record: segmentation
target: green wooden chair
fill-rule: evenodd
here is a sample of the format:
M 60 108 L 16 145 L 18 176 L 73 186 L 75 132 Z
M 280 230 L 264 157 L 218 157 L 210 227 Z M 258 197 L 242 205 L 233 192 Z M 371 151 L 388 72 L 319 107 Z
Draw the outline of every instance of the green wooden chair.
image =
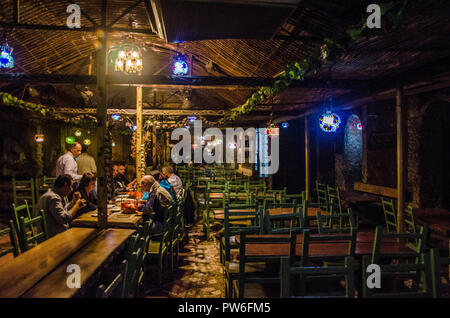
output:
M 32 210 L 35 206 L 37 201 L 36 199 L 36 195 L 35 182 L 33 178 L 31 178 L 28 180 L 17 180 L 14 178 L 12 179 L 13 191 L 13 201 L 16 206 L 23 204 L 25 200 L 31 204 Z
M 445 291 L 448 295 L 450 292 L 450 256 L 445 258 L 440 256 L 439 249 L 433 247 L 430 251 L 430 262 L 431 268 L 432 288 L 432 292 L 433 298 L 441 298 Z M 445 279 L 442 274 L 446 272 L 448 275 Z M 447 271 L 443 271 L 442 267 L 446 265 Z
M 317 232 L 318 230 L 317 218 L 317 214 L 315 215 L 308 215 L 308 212 L 309 208 L 317 208 L 322 210 L 326 212 L 333 213 L 333 202 L 324 203 L 316 202 L 312 202 L 308 200 L 304 200 L 302 206 L 303 220 L 302 218 L 303 224 L 302 228 L 307 228 L 313 230 Z
M 355 254 L 356 242 L 356 231 L 351 230 L 349 233 L 331 233 L 327 234 L 313 235 L 313 231 L 309 229 L 303 229 L 303 236 L 302 253 L 299 262 L 295 258 L 294 260 L 301 268 L 318 267 L 340 268 L 340 271 L 353 268 L 353 262 Z M 313 286 L 308 283 L 327 278 L 332 279 L 336 279 L 337 272 L 326 278 L 325 273 L 318 273 L 317 277 L 314 272 L 308 273 L 307 270 L 304 276 L 299 269 L 298 282 L 298 291 L 299 295 L 303 295 L 312 294 L 308 287 Z M 313 253 L 310 251 L 323 244 L 326 244 L 330 253 L 324 254 Z M 353 297 L 353 292 L 352 279 L 350 279 L 348 287 L 350 289 L 347 297 Z M 336 286 L 340 285 L 337 279 Z M 344 243 L 344 248 L 341 247 Z
M 127 259 L 128 265 L 126 275 L 124 275 L 125 280 L 124 289 L 124 294 L 126 298 L 134 297 L 138 290 L 143 276 L 144 271 L 142 267 L 146 259 L 147 254 L 145 252 L 147 242 L 144 237 L 140 237 L 134 246 L 134 250 L 131 254 Z
M 394 206 L 394 201 L 393 199 L 389 200 L 382 197 L 381 199 L 385 220 L 386 228 L 388 232 L 397 232 L 397 219 L 396 210 Z
M 338 213 L 342 213 L 343 212 L 342 209 L 341 201 L 339 189 L 338 187 L 332 187 L 328 185 L 327 186 L 327 198 L 329 202 L 330 202 L 332 199 L 334 203 Z
M 20 217 L 19 222 L 20 229 L 19 234 L 19 241 L 21 246 L 21 250 L 24 252 L 31 248 L 30 243 L 35 246 L 39 244 L 48 239 L 47 225 L 46 222 L 45 212 L 42 209 L 39 216 L 29 219 L 25 219 L 24 217 Z M 28 231 L 28 228 L 33 229 L 33 230 Z
M 227 204 L 225 208 L 224 219 L 224 231 L 220 238 L 220 257 L 225 266 L 226 286 L 225 284 L 226 297 L 231 297 L 232 283 L 238 272 L 237 262 L 231 259 L 232 249 L 236 247 L 235 236 L 243 233 L 258 234 L 263 234 L 263 221 L 262 216 L 256 205 L 229 205 Z M 247 212 L 232 212 L 232 217 L 230 218 L 230 209 L 235 209 L 252 210 Z M 245 222 L 249 222 L 249 224 L 243 225 Z
M 317 203 L 328 203 L 327 188 L 326 184 L 320 183 L 316 180 L 316 184 L 315 191 L 316 191 Z
M 147 254 L 147 258 L 148 262 L 155 260 L 157 264 L 158 278 L 157 282 L 159 287 L 162 285 L 162 281 L 164 269 L 168 269 L 168 258 L 170 254 L 171 247 L 172 229 L 171 227 L 173 223 L 172 222 L 175 212 L 175 205 L 171 205 L 169 208 L 165 209 L 164 214 L 164 220 L 161 233 L 156 235 L 152 233 L 148 244 Z
M 12 204 L 13 212 L 14 219 L 16 227 L 18 230 L 18 232 L 20 232 L 20 228 L 19 219 L 23 216 L 26 220 L 30 220 L 32 217 L 28 203 L 25 199 L 24 204 L 20 205 L 16 205 L 15 203 Z
M 285 194 L 284 199 L 284 203 L 288 203 L 293 201 L 295 200 L 298 204 L 302 205 L 304 200 L 305 200 L 305 193 L 306 192 L 302 191 L 298 194 Z
M 425 249 L 428 232 L 427 228 L 421 227 L 418 233 L 397 233 L 383 232 L 383 227 L 379 226 L 376 229 L 372 256 L 363 256 L 363 297 L 380 297 L 385 298 L 402 297 L 431 297 L 432 293 L 431 270 L 429 255 L 425 253 Z M 381 279 L 408 279 L 412 281 L 412 285 L 410 289 L 404 290 L 386 290 L 370 289 L 365 282 L 367 281 L 367 275 L 366 269 L 369 264 L 376 264 L 380 266 L 381 274 Z M 399 242 L 403 242 L 406 247 L 406 242 L 411 239 L 417 240 L 418 244 L 415 250 L 411 249 L 407 251 L 393 252 L 382 252 L 382 240 L 395 240 Z M 386 285 L 385 281 L 382 285 Z
M 183 235 L 185 235 L 184 224 L 184 217 L 183 213 L 184 205 L 184 191 L 182 195 L 178 200 L 175 207 L 174 216 L 172 219 L 172 224 L 170 244 L 171 269 L 173 273 L 175 265 L 178 267 L 179 263 L 179 253 L 183 238 Z
M 317 216 L 318 230 L 319 234 L 344 233 L 351 233 L 356 231 L 355 219 L 351 208 L 347 208 L 347 213 L 340 213 L 322 214 L 320 210 L 317 212 Z
M 301 230 L 304 224 L 303 219 L 303 214 L 301 210 L 301 206 L 299 206 L 295 200 L 291 203 L 267 203 L 263 206 L 258 207 L 263 210 L 262 212 L 264 219 L 264 228 L 266 234 L 286 234 L 291 233 L 293 229 Z M 272 208 L 291 208 L 293 212 L 284 214 L 276 215 L 272 215 L 267 211 Z
M 291 264 L 288 257 L 281 258 L 280 279 L 281 283 L 280 290 L 280 298 L 305 297 L 341 298 L 353 298 L 355 289 L 355 267 L 353 263 L 353 257 L 348 256 L 344 258 L 344 265 L 328 266 L 296 266 Z M 343 278 L 345 281 L 345 289 L 343 294 L 339 295 L 333 295 L 327 290 L 319 294 L 309 295 L 295 296 L 293 283 L 296 277 L 300 277 L 304 278 L 307 277 L 310 279 L 332 279 L 334 280 Z
M 10 241 L 10 246 L 2 250 L 0 250 L 0 257 L 1 257 L 8 254 L 9 253 L 13 253 L 14 257 L 17 257 L 20 253 L 19 248 L 19 244 L 17 240 L 17 233 L 16 228 L 13 221 L 9 219 L 8 225 L 10 226 L 0 230 L 0 237 L 2 237 L 6 235 L 9 235 Z
M 219 241 L 220 257 L 221 262 L 231 261 L 231 249 L 234 245 L 234 236 L 242 232 L 262 234 L 264 230 L 262 211 L 258 211 L 258 206 L 255 204 L 248 205 L 244 204 L 235 204 L 231 205 L 226 202 L 224 210 L 224 215 L 223 230 L 221 233 Z M 247 212 L 231 212 L 232 216 L 230 219 L 230 210 L 234 209 L 245 210 L 250 210 Z
M 279 265 L 280 259 L 279 255 L 274 255 L 254 256 L 246 255 L 246 249 L 248 244 L 276 244 L 285 243 L 290 245 L 290 257 L 295 253 L 295 245 L 296 235 L 280 237 L 250 237 L 247 232 L 240 233 L 239 256 L 239 260 L 238 264 L 234 263 L 227 263 L 226 269 L 228 286 L 232 284 L 233 288 L 230 295 L 239 298 L 249 298 L 272 297 L 269 290 L 274 290 L 275 285 L 279 286 L 280 282 L 279 271 L 272 272 L 268 272 L 267 263 Z M 262 284 L 270 284 L 268 287 Z M 294 250 L 291 249 L 294 245 Z
M 97 287 L 96 294 L 96 298 L 114 298 L 112 297 L 124 298 L 125 296 L 127 276 L 128 266 L 128 260 L 123 260 L 120 266 L 120 273 L 116 276 L 114 278 L 111 283 L 107 287 L 103 284 Z

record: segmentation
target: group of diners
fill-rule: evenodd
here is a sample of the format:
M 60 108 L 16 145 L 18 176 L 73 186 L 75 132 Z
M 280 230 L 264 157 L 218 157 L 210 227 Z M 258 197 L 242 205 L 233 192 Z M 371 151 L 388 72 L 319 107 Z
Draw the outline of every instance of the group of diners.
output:
M 96 183 L 96 177 L 94 173 L 86 172 L 79 178 L 75 172 L 76 166 L 76 161 L 74 160 L 81 150 L 79 144 L 74 146 L 64 155 L 58 159 L 57 168 L 59 174 L 56 179 L 52 188 L 51 188 L 39 198 L 36 211 L 44 210 L 46 217 L 48 236 L 51 237 L 68 229 L 71 225 L 71 221 L 85 213 L 93 211 L 97 209 Z M 143 194 L 138 206 L 138 210 L 143 212 L 143 220 L 153 219 L 154 231 L 158 232 L 161 228 L 164 209 L 176 201 L 177 196 L 181 195 L 183 187 L 181 180 L 174 172 L 172 166 L 164 166 L 161 172 L 157 170 L 152 171 L 150 175 L 143 176 L 140 183 Z M 115 173 L 114 182 L 118 182 L 125 186 L 122 191 L 131 190 L 136 184 L 136 180 L 128 182 L 123 165 L 116 165 L 114 168 Z

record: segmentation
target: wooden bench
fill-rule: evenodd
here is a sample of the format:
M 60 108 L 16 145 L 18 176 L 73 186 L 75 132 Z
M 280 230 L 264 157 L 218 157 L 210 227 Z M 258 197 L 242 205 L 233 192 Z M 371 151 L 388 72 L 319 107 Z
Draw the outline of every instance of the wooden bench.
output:
M 356 191 L 368 193 L 380 196 L 392 198 L 397 199 L 397 189 L 393 188 L 375 185 L 362 183 L 360 182 L 355 182 L 354 185 L 354 190 Z
M 342 200 L 354 204 L 369 203 L 373 203 L 377 205 L 381 205 L 380 196 L 397 199 L 397 189 L 393 188 L 375 185 L 358 182 L 355 182 L 353 187 L 354 191 L 346 191 L 344 196 L 344 192 L 342 192 Z

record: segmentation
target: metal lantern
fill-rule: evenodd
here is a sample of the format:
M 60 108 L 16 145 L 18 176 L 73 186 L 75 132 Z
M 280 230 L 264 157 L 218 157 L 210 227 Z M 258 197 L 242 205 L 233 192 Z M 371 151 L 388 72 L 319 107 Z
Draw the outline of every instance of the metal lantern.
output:
M 275 125 L 272 124 L 267 127 L 267 134 L 269 137 L 278 136 L 279 134 L 279 127 Z
M 89 145 L 91 144 L 91 140 L 90 139 L 86 139 L 83 141 L 84 145 L 90 146 Z
M 35 141 L 38 143 L 43 143 L 44 141 L 44 135 L 42 134 L 36 134 L 35 137 Z
M 129 74 L 134 74 L 142 71 L 143 66 L 143 62 L 141 52 L 139 47 L 135 44 L 125 44 L 118 47 L 118 51 L 117 56 L 115 60 L 115 71 L 122 72 Z
M 67 144 L 73 144 L 75 142 L 75 138 L 72 136 L 68 136 L 67 138 L 66 136 L 66 140 L 65 138 Z
M 179 54 L 176 57 L 172 67 L 173 73 L 176 76 L 182 76 L 188 74 L 189 68 L 187 64 L 183 55 Z
M 14 68 L 14 59 L 12 54 L 13 50 L 11 47 L 10 48 L 6 42 L 4 44 L 0 46 L 0 69 L 10 69 Z
M 331 113 L 331 111 L 327 111 L 326 113 L 322 114 L 320 118 L 319 119 L 319 124 L 322 130 L 327 133 L 332 132 L 336 132 L 338 128 L 339 129 L 341 122 L 341 121 L 340 117 L 336 114 L 335 113 Z

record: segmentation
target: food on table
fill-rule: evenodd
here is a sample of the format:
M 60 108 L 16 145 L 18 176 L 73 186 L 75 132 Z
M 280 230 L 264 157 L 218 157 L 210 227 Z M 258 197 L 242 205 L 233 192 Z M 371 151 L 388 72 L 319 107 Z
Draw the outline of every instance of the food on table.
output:
M 121 206 L 122 212 L 122 213 L 126 213 L 130 214 L 138 212 L 137 211 L 137 207 L 134 202 L 122 202 Z

